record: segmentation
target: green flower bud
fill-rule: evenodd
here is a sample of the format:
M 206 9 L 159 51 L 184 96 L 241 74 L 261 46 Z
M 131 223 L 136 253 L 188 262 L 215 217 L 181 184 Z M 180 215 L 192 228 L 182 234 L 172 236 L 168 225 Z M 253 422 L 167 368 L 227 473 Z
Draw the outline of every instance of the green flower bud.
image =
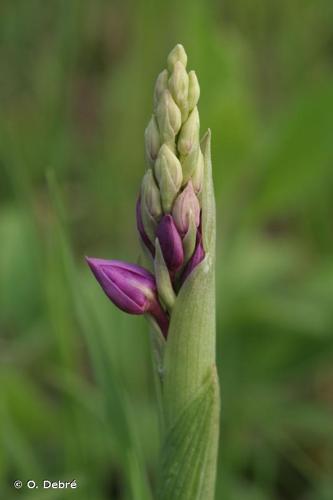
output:
M 162 95 L 157 107 L 156 116 L 159 128 L 162 141 L 171 145 L 174 143 L 174 138 L 178 133 L 180 129 L 181 125 L 181 113 L 179 108 L 175 102 L 169 90 L 165 90 Z
M 148 169 L 145 174 L 142 181 L 141 190 L 141 212 L 142 222 L 147 235 L 152 243 L 155 239 L 155 231 L 159 220 L 162 214 L 162 210 L 159 190 L 154 179 L 153 173 L 151 169 Z
M 199 146 L 199 150 L 198 159 L 196 165 L 196 167 L 192 176 L 192 182 L 194 190 L 197 195 L 201 193 L 202 189 L 203 182 L 204 168 L 204 159 L 200 148 Z
M 182 166 L 183 178 L 182 185 L 185 185 L 191 179 L 195 172 L 199 161 L 199 157 L 200 147 L 199 143 L 195 144 L 189 154 L 184 156 L 181 155 L 180 161 Z
M 198 80 L 195 71 L 191 70 L 188 75 L 189 79 L 188 100 L 188 107 L 191 112 L 194 109 L 198 102 L 200 95 L 200 88 Z
M 157 220 L 159 219 L 162 214 L 160 199 L 160 193 L 158 188 L 154 179 L 153 172 L 151 169 L 148 169 L 143 177 L 141 194 L 142 198 L 142 203 L 144 203 L 152 216 Z
M 155 84 L 154 93 L 154 110 L 156 111 L 159 102 L 164 91 L 167 90 L 168 86 L 168 72 L 165 68 L 158 76 Z
M 145 131 L 145 145 L 146 157 L 149 164 L 153 166 L 159 151 L 160 145 L 160 137 L 158 128 L 156 120 L 153 115 Z
M 168 68 L 170 72 L 171 73 L 176 62 L 179 61 L 183 64 L 186 69 L 187 61 L 187 55 L 185 51 L 183 46 L 181 44 L 177 44 L 168 55 L 167 62 Z
M 181 155 L 188 155 L 192 150 L 199 142 L 199 130 L 200 126 L 199 115 L 197 107 L 195 107 L 190 114 L 187 120 L 183 125 L 179 136 L 178 143 L 178 150 Z
M 175 302 L 176 297 L 171 281 L 169 272 L 163 256 L 163 255 L 158 238 L 155 238 L 155 252 L 154 267 L 156 283 L 158 291 L 159 297 L 161 298 L 163 303 L 170 312 Z
M 181 111 L 182 115 L 182 121 L 185 121 L 188 115 L 188 98 L 189 82 L 189 78 L 185 68 L 181 61 L 177 61 L 174 66 L 173 70 L 169 79 L 169 88 L 174 99 L 176 103 L 179 107 Z
M 172 207 L 173 202 L 177 195 L 182 183 L 182 167 L 177 157 L 165 143 L 161 147 L 156 160 L 154 168 L 155 175 L 160 189 L 162 204 L 164 213 L 170 212 Z

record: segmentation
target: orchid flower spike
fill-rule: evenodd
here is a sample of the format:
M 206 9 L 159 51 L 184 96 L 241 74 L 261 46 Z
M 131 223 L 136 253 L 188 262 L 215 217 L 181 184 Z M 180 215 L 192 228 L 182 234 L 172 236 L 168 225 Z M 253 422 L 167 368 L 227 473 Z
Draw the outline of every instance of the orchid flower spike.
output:
M 197 77 L 194 71 L 187 71 L 187 56 L 183 46 L 179 44 L 170 52 L 167 61 L 167 68 L 160 73 L 155 84 L 153 112 L 145 132 L 145 145 L 147 169 L 143 177 L 136 206 L 136 222 L 140 241 L 150 262 L 149 268 L 154 268 L 154 275 L 138 267 L 116 261 L 104 261 L 97 259 L 88 259 L 89 264 L 108 297 L 121 309 L 133 314 L 142 314 L 146 312 L 153 316 L 152 307 L 159 311 L 157 304 L 171 315 L 174 301 L 173 295 L 178 293 L 188 277 L 204 258 L 205 250 L 202 237 L 200 233 L 204 182 L 204 157 L 199 139 L 200 125 L 199 114 L 197 106 L 200 94 L 200 89 Z M 166 321 L 156 320 L 164 334 Z M 156 256 L 156 240 L 160 246 Z M 140 298 L 140 304 L 135 300 Z
M 196 73 L 187 69 L 187 56 L 183 46 L 178 43 L 167 58 L 167 67 L 159 74 L 154 88 L 153 111 L 144 135 L 147 169 L 142 180 L 136 205 L 136 219 L 138 235 L 147 259 L 147 269 L 120 261 L 87 258 L 88 265 L 108 298 L 120 309 L 130 314 L 147 316 L 154 321 L 151 335 L 153 358 L 155 363 L 162 424 L 164 428 L 156 496 L 160 500 L 214 500 L 219 426 L 219 390 L 215 359 L 215 230 L 215 203 L 210 155 L 210 130 L 200 139 L 200 121 L 198 107 L 200 89 Z

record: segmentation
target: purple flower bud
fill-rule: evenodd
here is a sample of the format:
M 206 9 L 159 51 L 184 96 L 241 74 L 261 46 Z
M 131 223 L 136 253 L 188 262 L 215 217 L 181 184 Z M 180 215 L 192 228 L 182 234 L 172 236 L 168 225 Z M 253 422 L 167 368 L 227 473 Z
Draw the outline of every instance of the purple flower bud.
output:
M 165 337 L 167 334 L 169 320 L 167 315 L 162 308 L 157 297 L 157 289 L 155 280 L 152 274 L 143 268 L 135 265 L 115 260 L 106 260 L 86 257 L 86 260 L 97 280 L 105 293 L 116 306 L 127 313 L 137 315 L 148 313 L 154 318 L 161 329 Z
M 188 230 L 190 222 L 190 213 L 192 212 L 194 220 L 196 227 L 198 227 L 200 223 L 200 206 L 199 201 L 194 191 L 193 186 L 191 180 L 180 194 L 175 201 L 172 214 L 176 225 L 181 235 L 184 235 Z
M 159 224 L 157 228 L 156 235 L 160 243 L 161 248 L 165 262 L 170 272 L 174 272 L 178 270 L 181 266 L 183 264 L 184 256 L 182 241 L 174 222 L 172 216 L 168 214 L 163 217 Z
M 148 237 L 145 231 L 142 220 L 141 209 L 141 198 L 139 197 L 137 201 L 136 208 L 136 214 L 137 228 L 142 240 L 144 244 L 148 249 L 154 258 L 155 253 L 155 249 L 153 244 Z
M 198 232 L 196 248 L 183 273 L 181 277 L 181 284 L 185 283 L 184 282 L 191 273 L 196 267 L 203 259 L 205 255 L 204 249 L 202 243 L 202 237 L 198 230 Z

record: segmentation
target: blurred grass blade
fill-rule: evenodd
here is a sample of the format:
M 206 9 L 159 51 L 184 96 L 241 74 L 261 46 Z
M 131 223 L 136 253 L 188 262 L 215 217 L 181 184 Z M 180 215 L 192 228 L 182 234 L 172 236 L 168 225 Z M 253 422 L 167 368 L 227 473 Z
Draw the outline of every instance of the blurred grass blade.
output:
M 92 363 L 96 379 L 101 389 L 105 399 L 104 406 L 109 423 L 109 429 L 118 444 L 118 451 L 127 477 L 126 482 L 126 488 L 135 493 L 134 498 L 138 500 L 150 500 L 150 490 L 144 474 L 137 475 L 138 468 L 143 471 L 142 459 L 137 447 L 133 433 L 132 416 L 124 399 L 120 381 L 116 377 L 112 366 L 110 357 L 107 357 L 107 348 L 104 344 L 100 323 L 95 316 L 98 312 L 93 309 L 86 294 L 76 286 L 79 280 L 77 274 L 66 228 L 66 213 L 54 172 L 50 170 L 47 176 L 49 189 L 57 219 L 58 229 L 66 281 L 71 293 L 73 307 L 83 333 Z

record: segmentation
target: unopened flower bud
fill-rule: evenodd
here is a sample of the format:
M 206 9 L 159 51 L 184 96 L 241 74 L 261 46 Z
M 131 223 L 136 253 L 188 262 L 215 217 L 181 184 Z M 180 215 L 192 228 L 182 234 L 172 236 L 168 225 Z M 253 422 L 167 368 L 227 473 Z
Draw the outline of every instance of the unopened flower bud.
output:
M 182 266 L 184 258 L 183 248 L 182 241 L 171 215 L 165 215 L 160 222 L 157 228 L 156 235 L 159 241 L 165 262 L 168 268 L 171 273 L 175 272 Z
M 142 219 L 141 206 L 141 198 L 139 197 L 137 201 L 136 208 L 136 216 L 137 228 L 143 244 L 149 251 L 152 256 L 154 256 L 155 252 L 154 246 L 152 242 L 150 240 L 145 230 Z
M 155 163 L 154 170 L 155 174 L 160 190 L 163 209 L 165 213 L 170 212 L 174 200 L 182 184 L 182 167 L 177 157 L 166 144 L 163 144 L 159 152 Z
M 200 223 L 200 205 L 197 197 L 195 194 L 191 180 L 185 188 L 179 195 L 175 201 L 172 213 L 175 223 L 179 231 L 182 235 L 186 234 L 188 230 L 190 221 L 190 214 L 192 214 L 196 227 L 198 227 Z
M 146 172 L 142 181 L 141 190 L 141 209 L 142 221 L 144 229 L 148 236 L 151 241 L 154 241 L 155 237 L 155 232 L 158 220 L 159 220 L 162 214 L 162 209 L 159 190 L 154 179 L 153 173 L 151 169 L 148 169 Z
M 153 173 L 151 169 L 148 169 L 145 174 L 142 181 L 141 196 L 142 194 L 142 201 L 148 209 L 150 214 L 157 220 L 161 216 L 162 212 L 161 204 L 160 199 L 160 193 L 158 188 L 154 179 Z
M 156 120 L 153 114 L 145 131 L 145 145 L 146 157 L 149 164 L 153 166 L 157 156 L 160 146 L 160 137 L 158 128 Z
M 177 61 L 174 66 L 173 70 L 169 79 L 169 88 L 172 95 L 176 103 L 179 107 L 181 111 L 182 117 L 182 121 L 186 120 L 188 113 L 188 98 L 189 82 L 189 78 L 185 68 L 181 61 Z
M 189 79 L 188 98 L 188 105 L 189 111 L 192 111 L 196 106 L 198 102 L 200 95 L 200 88 L 198 80 L 195 71 L 191 70 L 188 75 Z
M 194 190 L 197 195 L 201 193 L 202 189 L 203 182 L 204 168 L 204 158 L 200 148 L 199 146 L 199 153 L 197 161 L 196 167 L 191 178 Z
M 167 60 L 168 70 L 169 68 L 170 74 L 173 70 L 174 66 L 178 60 L 179 62 L 180 60 L 186 69 L 187 61 L 187 55 L 184 48 L 182 44 L 177 44 L 172 50 L 169 54 Z
M 177 146 L 178 150 L 181 155 L 188 155 L 195 145 L 199 143 L 199 130 L 200 126 L 199 115 L 197 107 L 195 107 L 190 114 L 188 118 L 182 127 L 179 137 Z
M 157 106 L 156 115 L 157 120 L 162 142 L 169 143 L 173 143 L 175 137 L 178 133 L 180 129 L 181 125 L 181 112 L 179 108 L 175 102 L 169 90 L 165 90 L 162 95 Z
M 186 185 L 188 181 L 192 178 L 196 169 L 199 160 L 200 146 L 199 142 L 194 144 L 191 151 L 185 156 L 181 155 L 180 161 L 181 161 L 183 176 L 182 185 Z
M 165 68 L 158 76 L 155 84 L 154 93 L 154 110 L 156 111 L 159 102 L 164 91 L 168 89 L 168 72 Z
M 155 320 L 166 337 L 168 327 L 168 316 L 163 310 L 158 300 L 156 283 L 153 275 L 142 267 L 115 260 L 107 260 L 92 258 L 86 258 L 87 262 L 92 271 L 103 290 L 113 303 L 122 310 L 130 314 L 138 315 L 147 313 L 151 315 Z

